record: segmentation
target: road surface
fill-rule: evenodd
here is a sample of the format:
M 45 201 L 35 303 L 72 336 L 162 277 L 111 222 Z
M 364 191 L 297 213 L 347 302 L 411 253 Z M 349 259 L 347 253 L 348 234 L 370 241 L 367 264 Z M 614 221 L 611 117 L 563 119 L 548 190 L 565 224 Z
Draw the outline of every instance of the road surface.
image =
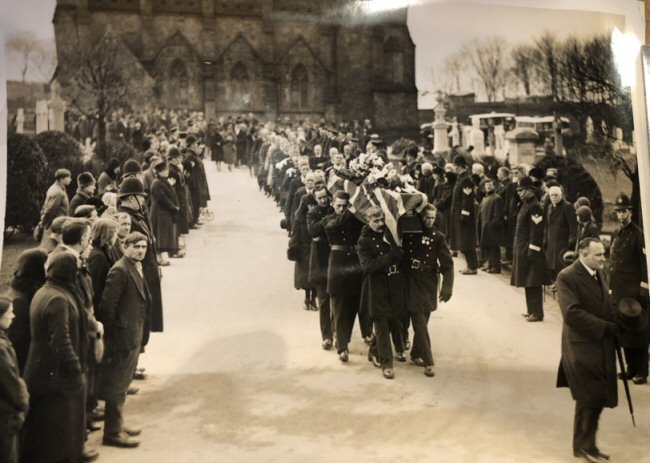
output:
M 526 311 L 523 292 L 509 286 L 506 277 L 493 275 L 457 276 L 452 300 L 433 313 L 429 324 L 437 376 L 427 379 L 421 369 L 409 363 L 395 363 L 396 379 L 388 381 L 366 359 L 367 348 L 355 327 L 348 365 L 340 363 L 334 351 L 322 351 L 317 313 L 302 310 L 303 294 L 293 289 L 293 264 L 286 259 L 287 236 L 279 226 L 281 216 L 274 202 L 258 191 L 256 183 L 244 169 L 218 172 L 212 162 L 206 163 L 215 220 L 188 236 L 186 257 L 163 269 L 165 333 L 153 335 L 141 362 L 150 378 L 135 383 L 141 390 L 137 396 L 129 396 L 125 410 L 126 424 L 143 428 L 140 448 L 129 450 L 100 446 L 101 431 L 92 435 L 90 441 L 101 452 L 101 461 L 112 462 L 333 462 L 337 461 L 376 462 L 573 462 L 571 442 L 574 404 L 567 389 L 554 388 L 560 353 L 561 316 L 556 305 L 547 299 L 544 323 L 526 323 L 519 314 Z M 632 428 L 621 386 L 618 408 L 605 410 L 600 421 L 599 445 L 616 463 L 649 461 L 649 386 L 632 386 L 638 427 Z M 463 262 L 456 259 L 456 268 L 463 268 Z

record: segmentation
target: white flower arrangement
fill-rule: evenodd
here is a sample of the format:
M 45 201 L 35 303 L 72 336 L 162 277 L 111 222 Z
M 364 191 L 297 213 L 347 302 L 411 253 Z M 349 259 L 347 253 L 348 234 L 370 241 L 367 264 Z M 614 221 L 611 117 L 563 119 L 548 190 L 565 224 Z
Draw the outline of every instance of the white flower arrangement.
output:
M 347 170 L 351 177 L 354 178 L 367 181 L 370 184 L 374 184 L 379 178 L 385 178 L 393 167 L 392 163 L 386 163 L 383 158 L 374 153 L 362 153 L 350 162 Z

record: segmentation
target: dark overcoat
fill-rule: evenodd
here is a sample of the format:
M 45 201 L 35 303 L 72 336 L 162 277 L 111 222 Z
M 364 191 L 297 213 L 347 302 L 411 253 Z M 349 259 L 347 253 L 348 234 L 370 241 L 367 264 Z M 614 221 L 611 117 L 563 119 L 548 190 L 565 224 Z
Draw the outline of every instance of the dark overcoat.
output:
M 294 215 L 298 205 L 293 203 L 296 199 L 296 192 L 304 185 L 300 176 L 291 179 L 287 186 L 286 197 L 284 208 L 285 215 L 290 230 L 293 223 Z
M 88 347 L 88 336 L 86 328 L 86 316 L 74 288 L 75 261 L 71 260 L 68 272 L 70 280 L 64 285 L 48 280 L 35 294 L 30 307 L 31 329 L 31 343 L 24 375 L 30 395 L 30 409 L 24 428 L 25 448 L 24 461 L 52 462 L 65 461 L 78 461 L 82 452 L 85 435 L 85 376 Z
M 481 202 L 479 210 L 478 223 L 479 242 L 481 246 L 494 247 L 500 247 L 503 243 L 504 231 L 504 210 L 502 197 L 493 192 L 486 195 Z
M 599 270 L 600 283 L 593 278 L 579 259 L 559 273 L 556 284 L 563 319 L 562 340 L 562 355 L 558 373 L 557 387 L 570 387 L 572 398 L 590 408 L 607 407 L 616 407 L 618 399 L 615 354 L 615 336 L 606 333 L 606 322 L 616 323 L 609 295 L 606 278 L 603 272 Z
M 558 271 L 565 266 L 561 255 L 567 250 L 573 250 L 576 244 L 577 222 L 575 208 L 563 198 L 557 206 L 548 205 L 544 240 L 547 262 L 549 268 Z
M 438 211 L 436 219 L 437 224 L 436 227 L 437 228 L 444 233 L 448 240 L 451 235 L 452 221 L 450 217 L 452 200 L 454 187 L 455 184 L 451 184 L 446 181 L 436 186 L 436 198 L 433 204 L 434 204 Z
M 591 220 L 593 221 L 583 224 L 578 224 L 577 228 L 576 241 L 574 249 L 576 253 L 578 250 L 578 246 L 581 240 L 587 238 L 594 238 L 599 239 L 599 229 L 595 221 Z
M 178 166 L 171 163 L 169 165 L 169 178 L 174 180 L 174 184 L 173 187 L 178 201 L 179 209 L 176 215 L 177 234 L 189 234 L 189 225 L 191 221 L 191 209 L 188 200 L 188 191 L 186 185 L 185 176 Z
M 511 247 L 513 246 L 516 229 L 517 218 L 519 210 L 521 206 L 521 201 L 516 191 L 517 183 L 509 182 L 502 187 L 502 197 L 504 200 L 504 213 L 506 224 L 505 243 L 506 247 Z
M 311 289 L 313 285 L 309 281 L 309 265 L 311 246 L 311 238 L 307 227 L 306 216 L 299 210 L 294 219 L 292 227 L 289 246 L 298 250 L 298 260 L 295 261 L 294 276 L 294 285 L 295 289 Z
M 451 225 L 451 248 L 455 250 L 468 251 L 476 248 L 476 214 L 474 190 L 474 186 L 470 174 L 465 172 L 458 177 L 452 193 L 452 199 L 450 215 Z M 467 188 L 472 190 L 468 193 L 464 192 Z
M 544 221 L 543 211 L 539 202 L 534 196 L 522 204 L 517 217 L 515 237 L 513 247 L 513 262 L 511 278 L 511 285 L 518 287 L 537 287 L 551 283 L 545 255 L 543 251 Z
M 69 206 L 70 214 L 73 215 L 78 207 L 87 203 L 91 196 L 81 190 L 77 190 L 76 193 L 70 201 Z
M 438 275 L 442 275 L 442 285 L 441 292 L 452 293 L 454 277 L 454 264 L 444 234 L 435 228 L 427 229 L 423 227 L 423 232 L 419 234 L 403 234 L 403 247 L 405 255 L 403 267 L 406 279 L 407 311 L 414 313 L 429 313 L 437 309 L 438 295 Z
M 151 297 L 149 316 L 146 323 L 143 344 L 146 345 L 149 337 L 149 331 L 156 332 L 163 332 L 163 309 L 160 277 L 159 268 L 156 256 L 156 248 L 154 244 L 154 237 L 143 214 L 139 211 L 121 206 L 118 211 L 128 213 L 132 221 L 131 231 L 143 233 L 147 238 L 148 245 L 145 257 L 142 263 L 144 278 Z
M 332 206 L 322 207 L 318 206 L 307 213 L 307 226 L 311 239 L 309 266 L 309 273 L 308 277 L 311 284 L 315 286 L 327 286 L 327 272 L 330 250 L 322 221 L 324 217 L 334 213 Z
M 32 296 L 22 291 L 12 288 L 8 295 L 12 302 L 15 317 L 8 331 L 8 334 L 14 349 L 21 374 L 23 373 L 27 358 L 30 345 L 31 336 L 30 329 L 30 306 Z
M 357 245 L 357 251 L 361 267 L 363 271 L 363 278 L 361 290 L 360 313 L 365 313 L 372 319 L 391 319 L 402 318 L 405 314 L 405 305 L 406 301 L 404 277 L 401 267 L 401 263 L 404 253 L 392 240 L 390 245 L 384 238 L 384 233 L 376 233 L 366 224 L 362 230 Z
M 17 463 L 18 437 L 29 403 L 29 396 L 26 385 L 21 377 L 16 356 L 6 332 L 0 328 L 0 461 L 8 463 Z
M 627 226 L 616 229 L 612 237 L 612 244 L 610 250 L 610 287 L 612 303 L 616 306 L 622 298 L 629 297 L 638 300 L 644 311 L 642 316 L 647 322 L 648 316 L 648 281 L 643 231 L 631 221 Z M 620 335 L 620 346 L 627 348 L 647 348 L 648 344 L 647 340 L 648 335 L 647 331 L 628 331 Z
M 174 188 L 166 179 L 156 178 L 153 183 L 151 189 L 151 194 L 152 200 L 150 214 L 154 235 L 156 238 L 157 249 L 162 252 L 167 251 L 175 252 L 178 248 L 178 240 L 176 226 L 177 217 L 180 208 Z
M 93 245 L 91 252 L 86 261 L 86 265 L 92 281 L 93 287 L 93 305 L 96 311 L 99 306 L 101 299 L 107 276 L 111 268 L 114 263 L 111 259 L 107 250 Z
M 327 292 L 332 296 L 351 296 L 360 294 L 361 283 L 363 274 L 356 251 L 356 247 L 363 225 L 350 211 L 346 210 L 340 215 L 332 214 L 325 217 L 322 222 L 330 246 L 345 246 L 346 250 L 331 249 L 328 265 L 328 275 Z

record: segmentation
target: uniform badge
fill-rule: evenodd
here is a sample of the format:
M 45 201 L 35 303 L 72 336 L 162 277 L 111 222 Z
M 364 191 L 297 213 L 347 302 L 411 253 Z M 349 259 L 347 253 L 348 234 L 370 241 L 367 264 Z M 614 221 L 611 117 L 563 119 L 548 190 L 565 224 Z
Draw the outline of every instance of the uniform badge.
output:
M 535 214 L 531 216 L 531 219 L 536 225 L 542 222 L 543 218 L 542 216 L 538 214 Z

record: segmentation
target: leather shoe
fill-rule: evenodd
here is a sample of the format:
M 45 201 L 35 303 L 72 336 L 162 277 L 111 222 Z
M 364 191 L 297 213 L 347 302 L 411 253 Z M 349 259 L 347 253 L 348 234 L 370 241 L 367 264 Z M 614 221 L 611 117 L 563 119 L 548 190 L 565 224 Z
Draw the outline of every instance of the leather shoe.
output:
M 330 350 L 332 347 L 332 340 L 328 338 L 322 341 L 322 346 L 323 350 Z
M 138 371 L 136 369 L 136 371 L 133 376 L 133 379 L 136 380 L 144 380 L 146 379 L 146 375 L 144 372 Z
M 625 375 L 625 378 L 629 380 L 633 378 L 634 376 L 634 374 L 631 374 L 628 370 Z M 624 376 L 622 372 L 620 373 L 618 373 L 617 378 L 621 380 L 624 379 Z
M 406 362 L 406 357 L 404 353 L 405 352 L 396 352 L 395 359 L 401 362 Z
M 386 368 L 382 370 L 382 375 L 383 373 L 384 378 L 389 379 L 393 379 L 395 375 L 394 372 L 395 371 L 391 368 Z
M 489 274 L 500 274 L 502 270 L 491 268 L 487 270 L 488 275 Z
M 347 350 L 345 350 L 339 353 L 339 357 L 340 361 L 344 363 L 349 361 L 349 355 Z
M 412 358 L 411 360 L 416 366 L 423 367 L 425 366 L 424 361 L 422 358 L 416 357 L 418 358 Z
M 429 365 L 425 367 L 424 372 L 425 376 L 430 377 L 434 377 L 435 375 L 433 365 Z
M 531 314 L 527 313 L 522 313 L 521 315 L 522 317 L 527 318 L 531 316 Z
M 140 428 L 136 428 L 124 426 L 122 426 L 122 431 L 131 437 L 139 436 L 141 434 L 141 430 Z
M 135 387 L 129 387 L 127 390 L 127 395 L 134 395 L 138 393 L 139 392 L 139 388 Z
M 597 452 L 592 451 L 588 451 L 584 449 L 580 449 L 574 452 L 574 456 L 577 457 L 582 458 L 586 461 L 593 463 L 602 463 L 608 461 L 604 454 L 600 454 L 604 456 L 599 456 Z
M 91 462 L 97 460 L 99 457 L 99 453 L 96 449 L 88 448 L 84 448 L 84 449 L 81 456 L 81 461 L 84 462 Z
M 87 430 L 90 432 L 95 432 L 101 429 L 103 427 L 91 419 L 87 426 Z
M 467 268 L 462 270 L 459 272 L 463 275 L 477 275 L 477 270 Z
M 104 436 L 102 443 L 103 445 L 116 447 L 123 448 L 134 448 L 138 446 L 140 442 L 128 436 L 125 432 L 122 432 L 116 435 Z
M 542 322 L 543 320 L 543 319 L 533 314 L 530 314 L 526 319 L 527 322 Z
M 640 385 L 642 384 L 646 384 L 647 382 L 647 378 L 641 375 L 636 375 L 632 380 L 634 384 Z

